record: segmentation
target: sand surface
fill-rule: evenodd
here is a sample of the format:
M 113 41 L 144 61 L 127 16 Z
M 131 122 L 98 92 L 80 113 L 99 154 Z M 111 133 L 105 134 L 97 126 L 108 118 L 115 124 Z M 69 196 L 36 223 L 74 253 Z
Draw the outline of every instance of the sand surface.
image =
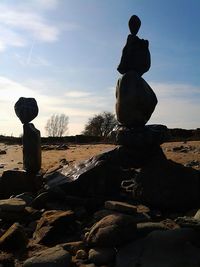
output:
M 44 172 L 57 168 L 61 163 L 63 159 L 66 159 L 69 163 L 71 165 L 87 159 L 102 152 L 107 151 L 115 147 L 114 145 L 106 144 L 86 144 L 80 145 L 68 145 L 68 149 L 62 150 L 58 150 L 42 151 L 42 169 Z M 179 163 L 186 164 L 192 161 L 196 162 L 193 167 L 194 168 L 200 170 L 200 141 L 189 141 L 187 142 L 180 142 L 164 143 L 162 146 L 164 152 L 167 158 L 171 159 Z M 16 145 L 7 145 L 0 142 L 0 151 L 5 150 L 6 154 L 0 154 L 0 175 L 2 175 L 3 171 L 10 169 L 23 169 L 22 146 Z M 177 148 L 178 147 L 177 151 L 173 151 Z

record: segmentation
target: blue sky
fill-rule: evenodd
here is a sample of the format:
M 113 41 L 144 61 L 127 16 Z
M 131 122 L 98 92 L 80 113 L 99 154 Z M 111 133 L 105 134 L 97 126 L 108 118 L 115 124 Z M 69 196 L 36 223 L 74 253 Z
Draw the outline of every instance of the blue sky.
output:
M 199 128 L 200 118 L 200 18 L 199 14 L 200 6 L 200 0 L 175 0 L 171 1 L 153 0 L 53 0 L 0 0 L 0 128 L 0 134 L 19 136 L 22 132 L 22 126 L 14 111 L 14 105 L 19 97 L 35 97 L 39 106 L 39 116 L 32 121 L 39 130 L 45 135 L 44 127 L 48 118 L 54 113 L 63 113 L 69 116 L 69 134 L 79 134 L 83 129 L 88 118 L 103 111 L 109 111 L 114 112 L 115 98 L 115 86 L 120 75 L 116 69 L 121 57 L 121 52 L 129 32 L 127 24 L 131 15 L 136 14 L 140 17 L 142 23 L 138 36 L 149 40 L 152 64 L 149 72 L 142 76 L 151 86 L 158 98 L 158 104 L 149 122 L 164 124 L 171 128 L 179 127 L 184 128 Z

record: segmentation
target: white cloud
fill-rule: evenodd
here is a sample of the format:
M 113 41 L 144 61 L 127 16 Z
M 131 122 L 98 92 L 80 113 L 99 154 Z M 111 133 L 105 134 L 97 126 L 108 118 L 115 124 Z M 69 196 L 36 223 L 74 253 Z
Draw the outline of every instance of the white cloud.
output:
M 69 116 L 70 120 L 70 125 L 74 127 L 70 129 L 70 134 L 79 134 L 81 129 L 83 130 L 84 125 L 88 118 L 95 114 L 95 109 L 99 102 L 105 103 L 105 101 L 99 101 L 100 97 L 96 96 L 89 105 L 89 101 L 88 99 L 87 104 L 81 103 L 77 97 L 77 93 L 75 93 L 75 102 L 73 96 L 65 96 L 64 93 L 57 96 L 51 96 L 32 89 L 31 87 L 27 86 L 5 77 L 0 76 L 0 115 L 1 113 L 0 122 L 0 134 L 6 134 L 10 135 L 12 133 L 17 137 L 21 132 L 22 126 L 20 122 L 17 118 L 14 111 L 14 105 L 20 97 L 34 97 L 37 101 L 39 108 L 39 114 L 37 118 L 33 121 L 36 126 L 42 133 L 42 135 L 45 135 L 44 128 L 47 120 L 52 114 L 57 113 L 63 113 Z M 40 85 L 41 89 L 44 86 L 41 81 Z M 59 91 L 59 88 L 56 89 Z
M 74 91 L 69 91 L 65 93 L 66 98 L 67 97 L 78 98 L 88 97 L 92 94 L 89 92 L 80 91 L 72 90 Z
M 0 50 L 1 52 L 5 50 L 9 47 L 21 47 L 30 44 L 33 40 L 39 42 L 54 42 L 58 40 L 61 32 L 65 30 L 69 31 L 77 28 L 77 26 L 71 23 L 62 22 L 61 21 L 59 25 L 55 20 L 50 22 L 47 18 L 46 10 L 53 9 L 57 8 L 58 1 L 54 0 L 34 0 L 24 3 L 24 1 L 14 5 L 0 3 Z
M 95 95 L 89 91 L 81 90 L 69 90 L 64 92 L 59 88 L 59 84 L 55 82 L 56 91 L 58 92 L 58 96 L 52 96 L 46 93 L 34 89 L 36 88 L 40 90 L 45 87 L 49 87 L 48 83 L 54 83 L 50 80 L 34 82 L 28 86 L 2 76 L 0 76 L 0 134 L 4 134 L 18 136 L 22 131 L 22 126 L 14 111 L 14 103 L 21 97 L 33 97 L 37 100 L 39 108 L 39 113 L 37 118 L 35 118 L 33 122 L 41 132 L 45 136 L 44 127 L 48 118 L 55 113 L 63 113 L 69 116 L 69 130 L 71 135 L 81 133 L 88 118 L 105 110 L 114 111 L 115 98 L 113 90 L 114 89 L 106 90 Z M 153 123 L 164 124 L 170 128 L 195 128 L 199 127 L 200 121 L 199 117 L 200 111 L 199 98 L 200 100 L 200 91 L 198 87 L 188 85 L 184 85 L 159 83 L 150 83 L 158 98 L 158 104 L 153 114 L 149 124 Z M 197 94 L 195 98 L 193 98 L 193 94 Z M 174 95 L 176 90 L 176 97 Z
M 5 27 L 0 26 L 0 51 L 4 51 L 7 47 L 8 46 L 22 47 L 26 45 L 27 43 L 27 42 L 24 38 L 24 37 L 13 31 L 9 29 L 3 28 Z
M 0 22 L 2 26 L 0 30 L 0 34 L 4 33 L 4 40 L 7 36 L 7 42 L 5 42 L 5 45 L 9 45 L 16 46 L 16 44 L 11 42 L 10 36 L 14 36 L 16 38 L 11 40 L 19 39 L 23 39 L 25 38 L 23 33 L 35 40 L 47 42 L 52 42 L 57 40 L 60 32 L 59 28 L 49 23 L 42 14 L 34 12 L 35 11 L 23 8 L 19 8 L 16 6 L 5 5 L 1 4 L 0 7 Z M 4 26 L 4 30 L 2 29 Z
M 20 65 L 25 66 L 42 67 L 47 67 L 51 66 L 51 63 L 46 59 L 41 56 L 35 55 L 37 56 L 33 55 L 32 54 L 30 50 L 29 56 L 28 54 L 28 58 L 27 55 L 23 55 L 18 53 L 14 53 L 16 54 L 14 55 L 17 61 L 18 61 Z
M 158 105 L 157 105 L 149 123 L 157 123 L 164 124 L 170 128 L 187 128 L 185 129 L 194 128 L 198 128 L 200 124 L 200 116 L 199 118 L 200 110 L 200 88 L 192 85 L 186 84 L 161 83 L 150 82 L 150 85 L 156 94 L 158 99 Z

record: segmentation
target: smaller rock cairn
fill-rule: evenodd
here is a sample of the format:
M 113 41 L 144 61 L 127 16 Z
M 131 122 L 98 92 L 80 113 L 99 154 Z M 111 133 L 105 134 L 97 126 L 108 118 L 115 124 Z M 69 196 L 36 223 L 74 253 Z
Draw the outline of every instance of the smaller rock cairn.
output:
M 131 167 L 140 168 L 150 157 L 154 152 L 158 150 L 160 145 L 163 141 L 164 132 L 166 131 L 167 127 L 162 125 L 150 125 L 146 126 L 146 124 L 150 118 L 157 104 L 157 99 L 155 94 L 149 85 L 141 76 L 150 69 L 151 62 L 149 48 L 149 41 L 138 38 L 137 34 L 141 25 L 140 19 L 134 14 L 129 21 L 129 27 L 131 34 L 128 35 L 127 42 L 123 50 L 120 63 L 117 69 L 123 76 L 118 81 L 116 89 L 116 113 L 119 124 L 116 137 L 117 144 L 122 145 L 121 151 L 127 155 L 127 152 L 130 156 L 130 161 Z
M 40 132 L 39 130 L 35 128 L 34 124 L 30 123 L 38 114 L 38 106 L 36 101 L 34 98 L 30 98 L 20 97 L 18 101 L 16 102 L 14 107 L 16 115 L 19 118 L 23 125 L 23 166 L 27 173 L 37 174 L 40 171 L 41 167 L 41 143 Z

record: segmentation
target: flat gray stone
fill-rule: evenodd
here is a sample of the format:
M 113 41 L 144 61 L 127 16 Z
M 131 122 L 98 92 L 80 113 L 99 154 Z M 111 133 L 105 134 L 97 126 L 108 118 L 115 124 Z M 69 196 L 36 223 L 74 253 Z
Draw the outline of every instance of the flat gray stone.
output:
M 66 267 L 70 266 L 71 258 L 70 254 L 61 247 L 60 246 L 56 246 L 42 251 L 33 257 L 32 257 L 28 259 L 24 262 L 23 267 Z

